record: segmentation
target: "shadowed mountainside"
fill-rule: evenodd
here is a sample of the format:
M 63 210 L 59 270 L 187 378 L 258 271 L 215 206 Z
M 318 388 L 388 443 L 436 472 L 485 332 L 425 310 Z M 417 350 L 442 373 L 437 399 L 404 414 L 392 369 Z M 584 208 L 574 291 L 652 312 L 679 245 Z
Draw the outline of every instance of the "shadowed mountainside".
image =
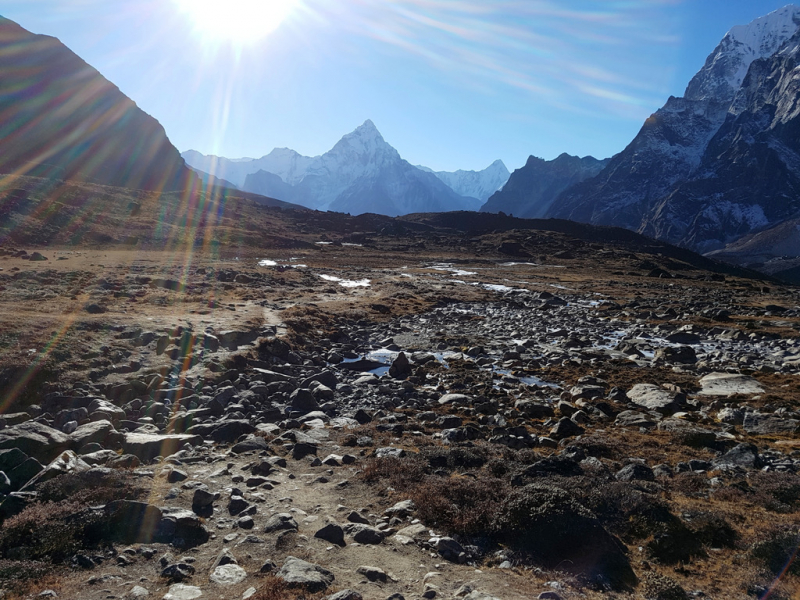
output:
M 0 173 L 34 175 L 62 179 L 75 179 L 136 189 L 175 190 L 197 182 L 197 176 L 189 169 L 159 123 L 141 110 L 117 88 L 55 38 L 31 33 L 10 20 L 0 17 Z

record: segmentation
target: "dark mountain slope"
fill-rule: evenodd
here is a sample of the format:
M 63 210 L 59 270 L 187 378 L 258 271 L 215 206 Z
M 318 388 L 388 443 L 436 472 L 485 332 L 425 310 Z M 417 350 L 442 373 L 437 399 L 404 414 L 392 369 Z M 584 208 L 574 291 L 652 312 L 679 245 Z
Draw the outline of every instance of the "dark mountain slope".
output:
M 197 180 L 166 136 L 164 129 L 157 121 L 142 111 L 113 85 L 55 38 L 33 34 L 11 21 L 0 17 L 0 173 L 11 173 L 81 180 L 129 188 L 175 190 Z

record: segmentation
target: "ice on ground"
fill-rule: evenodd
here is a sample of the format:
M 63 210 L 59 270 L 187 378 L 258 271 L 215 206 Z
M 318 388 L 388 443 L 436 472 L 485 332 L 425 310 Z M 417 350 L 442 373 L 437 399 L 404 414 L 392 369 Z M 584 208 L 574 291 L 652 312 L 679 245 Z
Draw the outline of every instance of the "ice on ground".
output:
M 371 283 L 370 279 L 353 280 L 349 280 L 325 274 L 321 274 L 320 277 L 324 280 L 337 283 L 341 286 L 346 288 L 365 287 L 369 287 Z

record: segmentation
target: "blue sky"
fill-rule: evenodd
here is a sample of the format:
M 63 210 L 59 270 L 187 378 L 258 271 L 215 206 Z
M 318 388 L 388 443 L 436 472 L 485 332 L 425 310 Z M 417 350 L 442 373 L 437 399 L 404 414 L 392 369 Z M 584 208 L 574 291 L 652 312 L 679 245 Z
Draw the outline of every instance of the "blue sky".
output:
M 285 8 L 285 15 L 247 13 L 246 18 L 225 12 L 241 0 L 0 0 L 0 13 L 33 32 L 56 36 L 163 124 L 172 142 L 181 150 L 193 149 L 230 157 L 261 156 L 275 147 L 290 147 L 309 156 L 327 151 L 339 138 L 369 118 L 406 160 L 440 170 L 481 169 L 500 157 L 511 170 L 522 165 L 530 154 L 550 160 L 562 152 L 605 158 L 625 148 L 647 116 L 663 105 L 669 95 L 682 95 L 686 85 L 728 29 L 786 5 L 786 0 L 261 0 L 261 4 Z

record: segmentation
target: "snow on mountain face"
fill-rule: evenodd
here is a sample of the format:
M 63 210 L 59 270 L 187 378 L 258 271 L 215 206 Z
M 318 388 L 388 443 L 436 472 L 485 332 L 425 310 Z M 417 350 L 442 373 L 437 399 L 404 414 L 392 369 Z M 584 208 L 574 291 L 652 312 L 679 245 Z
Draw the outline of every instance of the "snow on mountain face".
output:
M 303 156 L 293 150 L 286 148 L 276 148 L 266 155 L 258 159 L 247 158 L 231 159 L 210 155 L 205 155 L 193 150 L 189 150 L 181 154 L 188 165 L 195 170 L 211 174 L 221 179 L 229 181 L 240 188 L 244 185 L 247 176 L 262 170 L 279 175 L 286 183 L 298 183 L 305 175 L 305 171 L 314 159 Z
M 458 170 L 454 172 L 441 171 L 437 172 L 426 167 L 418 166 L 419 169 L 432 173 L 460 196 L 472 197 L 484 202 L 495 192 L 502 188 L 509 179 L 510 174 L 502 160 L 496 160 L 484 170 L 478 171 L 472 171 Z
M 371 120 L 367 120 L 352 132 L 342 137 L 331 150 L 318 157 L 305 157 L 290 149 L 276 149 L 260 159 L 231 159 L 203 155 L 194 151 L 186 151 L 183 155 L 188 164 L 197 170 L 207 172 L 238 185 L 243 190 L 295 203 L 318 210 L 334 210 L 356 214 L 371 212 L 395 216 L 412 212 L 435 212 L 455 210 L 477 210 L 481 204 L 479 200 L 457 194 L 433 174 L 416 168 L 401 158 L 396 149 L 386 142 Z
M 746 25 L 733 27 L 724 37 L 712 54 L 708 57 L 704 66 L 693 78 L 687 87 L 684 97 L 690 100 L 709 99 L 718 102 L 730 102 L 742 83 L 749 67 L 755 60 L 771 56 L 789 39 L 795 34 L 800 24 L 800 6 L 788 5 Z
M 600 174 L 563 192 L 547 215 L 599 224 L 620 226 L 701 251 L 715 250 L 750 232 L 791 218 L 800 207 L 800 146 L 796 132 L 800 126 L 800 83 L 793 74 L 800 55 L 800 8 L 790 5 L 745 25 L 731 29 L 687 87 L 685 98 L 672 98 L 646 121 L 638 135 Z

